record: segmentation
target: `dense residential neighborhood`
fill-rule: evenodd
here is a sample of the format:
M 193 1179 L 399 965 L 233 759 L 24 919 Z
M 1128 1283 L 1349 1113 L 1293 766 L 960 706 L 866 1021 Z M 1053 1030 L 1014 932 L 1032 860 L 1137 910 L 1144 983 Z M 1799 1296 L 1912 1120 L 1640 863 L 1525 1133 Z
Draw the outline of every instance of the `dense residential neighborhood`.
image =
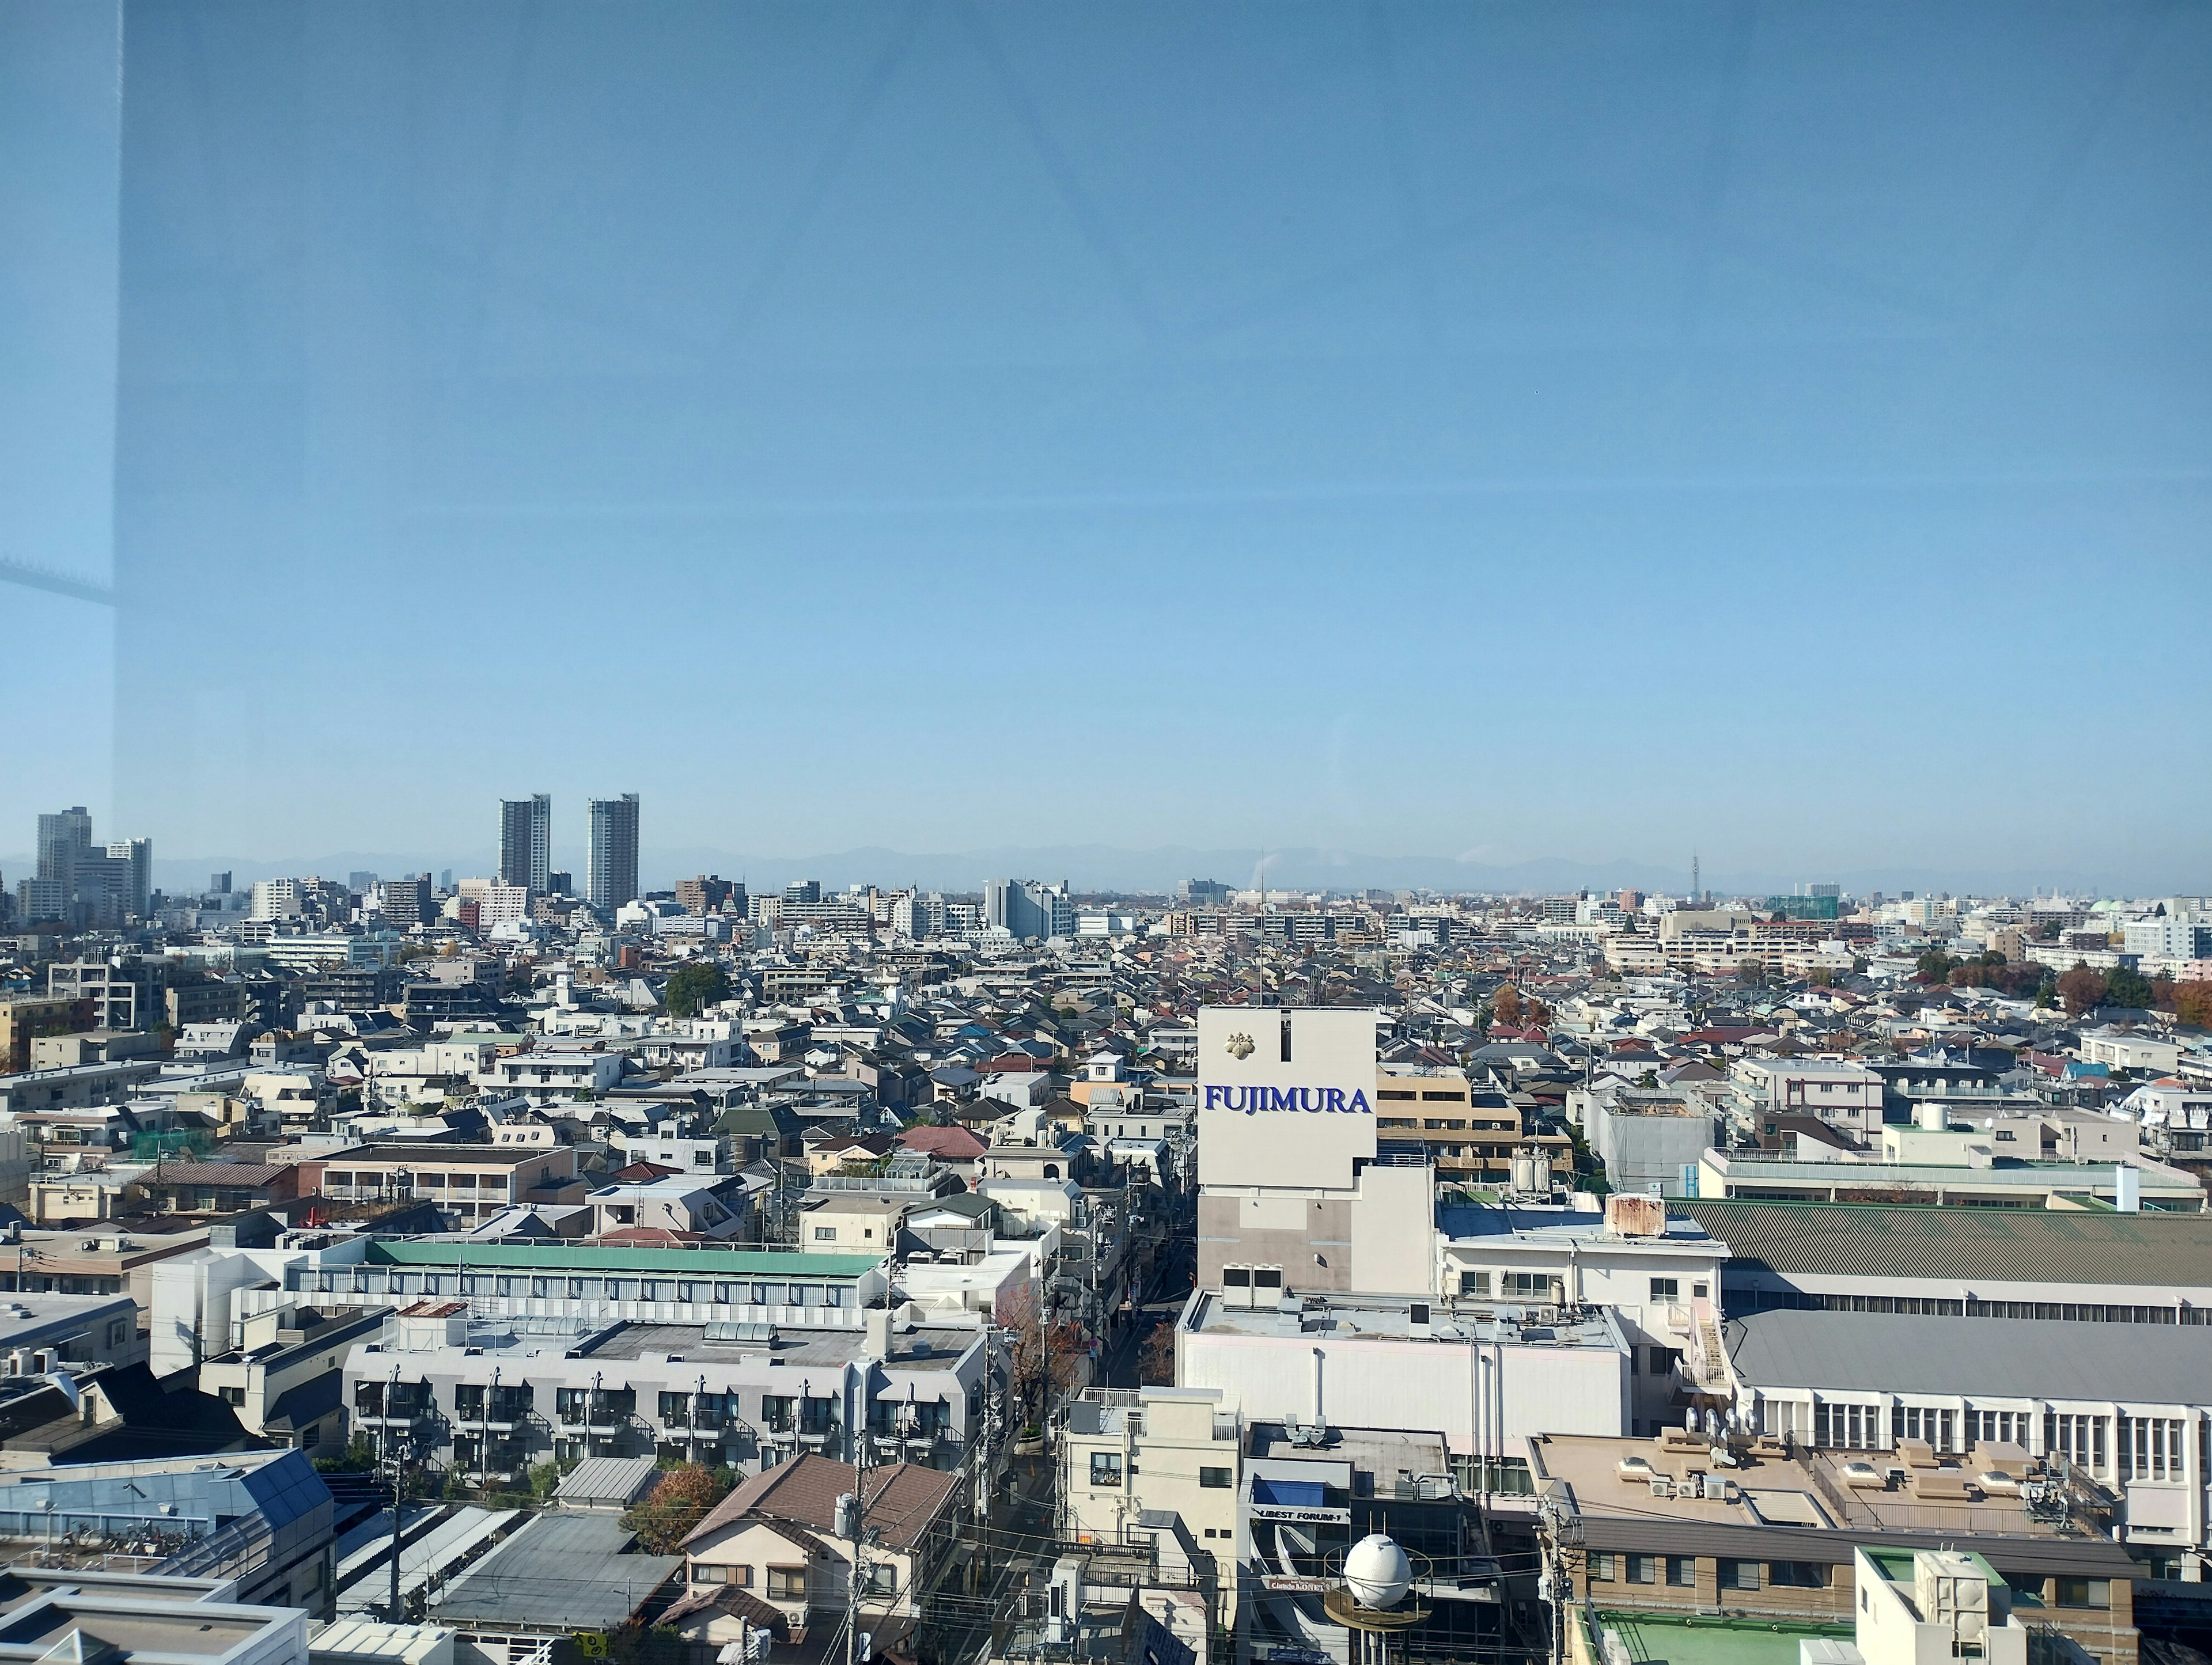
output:
M 1875 1587 L 1970 1542 L 1983 1611 L 2062 1657 L 2178 1659 L 2204 1626 L 2212 1422 L 2211 914 L 2203 897 L 1571 895 L 1244 891 L 1204 878 L 1149 896 L 1012 878 L 967 896 L 795 883 L 766 894 L 714 874 L 641 889 L 637 795 L 594 801 L 586 883 L 550 869 L 548 796 L 504 803 L 493 874 L 275 878 L 172 895 L 151 885 L 148 841 L 101 847 L 82 809 L 40 817 L 40 872 L 16 885 L 0 969 L 0 1190 L 13 1256 L 9 1467 L 46 1476 L 74 1554 L 240 1569 L 314 1613 L 518 1664 L 577 1638 L 657 1637 L 692 1659 L 828 1660 L 852 1647 L 917 1662 L 1048 1656 L 1078 1634 L 1180 1659 L 1348 1661 L 1358 1626 L 1333 1607 L 1353 1547 L 1379 1533 L 1410 1556 L 1423 1618 L 1404 1644 L 1431 1657 L 1613 1657 L 1619 1623 L 1762 1622 L 1814 1638 L 1842 1635 Z M 242 1547 L 191 1509 L 153 1528 L 125 1495 L 180 1484 L 212 1458 L 289 1487 L 307 1510 Z M 0 1510 L 0 1530 L 52 1543 L 50 1528 Z

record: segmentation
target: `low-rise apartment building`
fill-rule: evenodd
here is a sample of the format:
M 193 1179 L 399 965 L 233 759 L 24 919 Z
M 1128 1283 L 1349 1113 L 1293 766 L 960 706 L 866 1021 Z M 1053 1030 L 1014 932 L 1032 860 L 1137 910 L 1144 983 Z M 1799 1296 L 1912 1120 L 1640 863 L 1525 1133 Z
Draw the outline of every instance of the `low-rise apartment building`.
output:
M 809 1451 L 850 1459 L 865 1436 L 870 1460 L 949 1468 L 957 1464 L 979 1423 L 986 1389 L 986 1340 L 982 1326 L 896 1322 L 879 1307 L 866 1328 L 804 1328 L 769 1322 L 472 1318 L 460 1301 L 427 1299 L 403 1310 L 391 1340 L 355 1347 L 344 1363 L 344 1397 L 355 1425 L 395 1449 L 481 1482 L 520 1479 L 532 1464 L 588 1457 L 659 1456 L 757 1472 Z

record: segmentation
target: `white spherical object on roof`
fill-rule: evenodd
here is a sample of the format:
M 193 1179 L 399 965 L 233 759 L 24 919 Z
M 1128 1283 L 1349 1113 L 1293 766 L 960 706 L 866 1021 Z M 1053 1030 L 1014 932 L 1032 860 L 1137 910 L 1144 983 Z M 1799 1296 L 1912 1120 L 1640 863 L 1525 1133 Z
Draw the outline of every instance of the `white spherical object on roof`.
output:
M 1391 1607 L 1405 1596 L 1412 1583 L 1412 1569 L 1407 1553 L 1389 1535 L 1377 1533 L 1364 1537 L 1347 1552 L 1344 1565 L 1344 1581 L 1358 1606 L 1376 1610 Z

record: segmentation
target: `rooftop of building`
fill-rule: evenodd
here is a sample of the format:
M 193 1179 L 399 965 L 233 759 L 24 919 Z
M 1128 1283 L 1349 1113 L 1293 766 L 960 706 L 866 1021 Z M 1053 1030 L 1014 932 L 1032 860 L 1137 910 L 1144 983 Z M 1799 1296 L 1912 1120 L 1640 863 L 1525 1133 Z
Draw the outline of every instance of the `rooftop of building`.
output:
M 2212 1214 L 2191 1210 L 2121 1214 L 2071 1211 L 1950 1209 L 1929 1205 L 1841 1204 L 1689 1200 L 1668 1204 L 1729 1247 L 1735 1274 L 1769 1270 L 1780 1274 L 2193 1287 L 2212 1285 Z
M 2203 1402 L 2212 1343 L 2200 1326 L 2070 1324 L 2059 1321 L 1863 1312 L 1832 1312 L 1777 1308 L 1728 1319 L 1723 1336 L 1737 1376 L 1757 1388 L 1845 1389 L 1954 1395 L 2002 1400 L 2033 1399 L 2171 1405 Z
M 1528 1442 L 1538 1493 L 1559 1498 L 1581 1519 L 1583 1540 L 1591 1548 L 1711 1555 L 1846 1563 L 1855 1545 L 1874 1536 L 1905 1549 L 1946 1547 L 1967 1538 L 2006 1571 L 2046 1573 L 2107 1565 L 2126 1577 L 2132 1562 L 2081 1510 L 2064 1527 L 2033 1514 L 2018 1492 L 1935 1497 L 1996 1463 L 2015 1475 L 2029 1472 L 2029 1459 L 2015 1448 L 1989 1447 L 1917 1470 L 1894 1452 L 1819 1449 L 1765 1439 L 1731 1442 L 1732 1466 L 1722 1466 L 1705 1441 L 1677 1429 L 1651 1438 L 1542 1435 Z
M 1509 1238 L 1536 1244 L 1613 1245 L 1663 1251 L 1677 1249 L 1692 1249 L 1702 1257 L 1729 1257 L 1732 1249 L 1693 1217 L 1672 1212 L 1681 1205 L 1669 1200 L 1663 1235 L 1641 1234 L 1609 1230 L 1603 1212 L 1559 1206 L 1440 1200 L 1437 1211 L 1438 1225 L 1451 1240 Z
M 639 1272 L 687 1273 L 696 1277 L 857 1277 L 878 1267 L 885 1256 L 878 1253 L 841 1254 L 798 1253 L 717 1248 L 649 1249 L 548 1243 L 487 1244 L 379 1239 L 367 1245 L 367 1264 L 405 1267 L 461 1267 L 477 1272 L 508 1269 L 569 1272 Z
M 1623 1342 L 1610 1316 L 1602 1310 L 1541 1322 L 1534 1309 L 1448 1297 L 1355 1294 L 1291 1295 L 1257 1308 L 1229 1303 L 1219 1290 L 1196 1291 L 1182 1320 L 1189 1332 L 1260 1339 L 1420 1341 L 1460 1346 L 1474 1340 L 1618 1350 Z
M 635 1537 L 613 1512 L 556 1511 L 538 1515 L 447 1587 L 435 1613 L 441 1622 L 549 1633 L 612 1630 L 629 1620 L 682 1565 L 682 1557 L 629 1553 Z
M 1801 1183 L 1846 1188 L 1900 1186 L 1960 1188 L 2000 1188 L 2036 1191 L 2087 1192 L 2113 1189 L 2115 1164 L 2049 1159 L 2023 1160 L 1999 1158 L 1990 1165 L 1843 1161 L 1799 1162 L 1756 1151 L 1708 1151 L 1704 1159 L 1733 1179 L 1746 1184 Z M 2203 1188 L 2189 1175 L 2155 1164 L 2135 1164 L 2143 1197 L 2170 1197 L 2193 1210 L 2203 1207 Z M 1943 1135 L 1921 1132 L 1919 1138 L 1933 1139 Z M 1957 1135 L 1963 1147 L 1967 1135 Z
M 1575 1621 L 1583 1626 L 1589 1658 L 1602 1659 L 1601 1638 L 1606 1631 L 1618 1633 L 1631 1660 L 1663 1662 L 1665 1665 L 1800 1665 L 1801 1642 L 1847 1640 L 1853 1635 L 1850 1627 L 1801 1625 L 1764 1619 L 1735 1620 L 1709 1615 L 1670 1615 L 1593 1608 L 1577 1613 Z
M 590 1359 L 665 1362 L 673 1355 L 687 1360 L 733 1362 L 747 1358 L 773 1358 L 780 1366 L 837 1368 L 867 1356 L 865 1332 L 858 1329 L 796 1329 L 774 1326 L 775 1340 L 724 1339 L 708 1331 L 738 1327 L 627 1322 L 600 1331 L 577 1350 L 578 1356 Z M 890 1363 L 900 1369 L 919 1370 L 950 1370 L 979 1342 L 981 1332 L 974 1328 L 892 1328 Z M 747 1325 L 744 1329 L 756 1330 L 770 1327 Z

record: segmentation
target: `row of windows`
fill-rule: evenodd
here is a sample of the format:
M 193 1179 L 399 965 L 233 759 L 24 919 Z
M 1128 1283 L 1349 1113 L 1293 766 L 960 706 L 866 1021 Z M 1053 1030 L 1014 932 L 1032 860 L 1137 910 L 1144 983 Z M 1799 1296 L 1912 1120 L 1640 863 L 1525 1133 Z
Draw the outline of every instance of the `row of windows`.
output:
M 1589 1582 L 1669 1586 L 1686 1589 L 1697 1587 L 1697 1558 L 1595 1551 L 1589 1555 Z M 1724 1558 L 1714 1562 L 1717 1589 L 1721 1590 L 1756 1591 L 1763 1587 L 1821 1589 L 1830 1584 L 1832 1570 L 1826 1564 L 1802 1561 L 1762 1562 Z
M 1097 1450 L 1090 1454 L 1089 1471 L 1091 1486 L 1101 1489 L 1118 1489 L 1122 1484 L 1124 1464 L 1122 1453 L 1107 1450 Z M 1231 1489 L 1234 1484 L 1234 1471 L 1229 1467 L 1201 1466 L 1199 1470 L 1200 1486 L 1204 1489 Z
M 2004 1318 L 2069 1322 L 2203 1326 L 2208 1322 L 2208 1310 L 2196 1307 L 2118 1303 L 1966 1300 L 1932 1297 L 1806 1292 L 1794 1290 L 1762 1289 L 1748 1292 L 1751 1310 L 1790 1310 L 1891 1313 L 1906 1315 Z
M 411 1295 L 471 1295 L 522 1298 L 670 1302 L 732 1305 L 842 1306 L 846 1286 L 759 1280 L 712 1280 L 701 1279 L 566 1277 L 549 1275 L 336 1270 L 292 1273 L 287 1286 L 298 1292 Z
M 1813 1406 L 1811 1437 L 1814 1445 L 1840 1449 L 1887 1450 L 1899 1440 L 1922 1440 L 1938 1453 L 1958 1453 L 1966 1449 L 1960 1437 L 1975 1444 L 1999 1442 L 2028 1448 L 2036 1420 L 2031 1412 L 1906 1406 L 1882 1406 L 1823 1401 Z M 2186 1429 L 2183 1419 L 2121 1417 L 2115 1419 L 2090 1413 L 2045 1412 L 2042 1416 L 2042 1451 L 2099 1474 L 2116 1472 L 2120 1480 L 2172 1480 L 2186 1478 Z M 2198 1422 L 2199 1465 L 2212 1473 L 2212 1424 Z
M 1491 1297 L 1494 1293 L 1500 1297 L 1550 1300 L 1563 1285 L 1559 1275 L 1551 1273 L 1462 1271 L 1459 1292 L 1462 1297 Z M 1654 1304 L 1676 1304 L 1681 1300 L 1680 1279 L 1654 1277 L 1648 1280 L 1648 1301 Z M 1709 1297 L 1710 1283 L 1698 1279 L 1690 1285 L 1693 1300 Z

